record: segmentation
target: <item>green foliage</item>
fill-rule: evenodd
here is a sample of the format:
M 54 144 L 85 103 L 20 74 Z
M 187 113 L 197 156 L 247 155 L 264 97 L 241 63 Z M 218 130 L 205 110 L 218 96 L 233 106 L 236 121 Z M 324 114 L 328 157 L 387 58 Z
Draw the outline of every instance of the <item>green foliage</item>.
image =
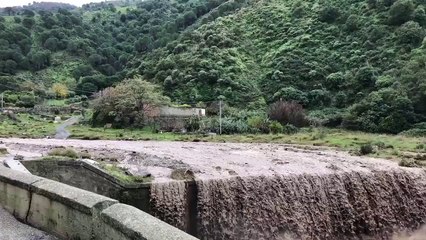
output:
M 145 81 L 139 78 L 125 80 L 113 88 L 111 87 L 103 90 L 101 95 L 94 101 L 92 121 L 93 125 L 102 126 L 105 124 L 113 124 L 113 126 L 118 128 L 123 127 L 143 127 L 148 119 L 156 116 L 156 108 L 169 102 L 168 98 L 163 96 L 161 92 L 156 85 Z
M 414 113 L 411 100 L 401 92 L 390 88 L 385 88 L 370 94 L 363 100 L 361 102 L 354 105 L 350 108 L 350 113 L 346 118 L 343 123 L 345 127 L 366 131 L 375 132 L 380 132 L 397 133 L 409 128 L 414 118 Z
M 284 129 L 284 127 L 277 121 L 272 121 L 269 126 L 271 132 L 274 134 L 282 133 Z
M 421 44 L 423 39 L 425 36 L 425 31 L 419 24 L 419 23 L 412 21 L 410 21 L 405 23 L 400 27 L 397 29 L 396 34 L 400 43 L 405 44 L 410 44 L 416 47 L 417 47 Z
M 401 132 L 400 134 L 405 136 L 418 137 L 426 137 L 426 122 L 420 122 L 422 123 L 415 124 L 411 129 Z
M 237 134 L 248 133 L 249 131 L 249 127 L 246 122 L 240 119 L 227 118 L 223 118 L 222 121 L 222 133 L 225 134 Z M 218 131 L 219 126 L 216 126 L 216 133 L 219 133 L 219 129 Z
M 185 122 L 185 129 L 189 132 L 194 132 L 199 130 L 200 128 L 200 119 L 195 117 L 194 117 L 187 119 Z
M 319 20 L 322 22 L 332 23 L 333 22 L 339 17 L 340 13 L 338 8 L 333 6 L 326 6 L 320 11 L 319 16 Z
M 346 25 L 346 29 L 351 32 L 358 30 L 360 26 L 359 25 L 359 21 L 360 21 L 358 16 L 356 15 L 350 15 L 347 19 L 345 25 Z
M 426 11 L 424 6 L 420 6 L 420 4 L 415 10 L 413 14 L 413 20 L 419 23 L 421 27 L 422 26 L 425 27 L 426 25 Z
M 370 143 L 361 145 L 359 151 L 360 155 L 367 155 L 373 153 L 374 150 L 372 144 L 368 144 Z
M 270 130 L 272 130 L 270 126 L 271 123 L 270 122 L 265 116 L 261 116 L 257 115 L 258 116 L 253 116 L 248 118 L 247 121 L 248 126 L 256 132 L 265 133 L 269 133 Z
M 406 159 L 402 159 L 401 161 L 400 159 L 399 166 L 406 167 L 418 167 L 418 165 L 414 162 L 416 161 Z
M 56 82 L 74 78 L 76 83 L 67 86 L 74 94 L 91 96 L 98 91 L 116 85 L 124 79 L 140 75 L 144 80 L 159 85 L 167 96 L 176 102 L 212 102 L 223 96 L 228 105 L 242 109 L 264 109 L 268 105 L 279 100 L 299 102 L 307 112 L 315 112 L 319 125 L 340 126 L 343 113 L 348 112 L 344 122 L 345 127 L 367 131 L 396 133 L 426 119 L 426 69 L 425 61 L 426 57 L 424 40 L 426 15 L 423 0 L 380 0 L 354 1 L 336 0 L 328 2 L 270 0 L 266 2 L 251 1 L 201 0 L 186 1 L 148 0 L 136 3 L 89 4 L 80 9 L 29 11 L 21 11 L 18 16 L 9 11 L 0 23 L 0 90 L 27 91 L 34 90 L 35 96 L 44 97 L 48 89 Z M 378 100 L 371 95 L 381 95 L 382 89 L 392 89 L 398 92 L 403 100 L 393 98 L 397 103 L 386 100 Z M 229 117 L 234 122 L 241 121 L 248 125 L 248 118 Z M 22 86 L 27 81 L 33 81 L 35 86 Z M 256 128 L 248 126 L 249 131 L 267 131 Z M 329 109 L 335 109 L 338 113 L 332 115 Z M 396 126 L 399 118 L 402 126 Z
M 77 159 L 79 156 L 77 152 L 74 149 L 70 148 L 55 148 L 50 151 L 49 151 L 48 155 L 51 156 L 58 156 L 67 157 L 73 159 Z
M 283 133 L 288 135 L 295 134 L 298 132 L 299 132 L 299 128 L 295 127 L 296 126 L 289 124 L 287 124 L 283 126 L 283 131 L 282 131 Z

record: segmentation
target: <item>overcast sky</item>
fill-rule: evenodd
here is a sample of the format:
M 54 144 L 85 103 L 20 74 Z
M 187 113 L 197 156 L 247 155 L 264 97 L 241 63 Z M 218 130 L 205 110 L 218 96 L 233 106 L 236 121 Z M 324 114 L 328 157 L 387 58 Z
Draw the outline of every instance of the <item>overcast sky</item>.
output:
M 101 2 L 106 0 L 45 0 L 47 1 L 39 0 L 35 1 L 38 2 L 60 2 L 72 4 L 78 6 L 80 6 L 87 3 L 94 2 Z M 0 7 L 17 6 L 28 5 L 26 4 L 31 3 L 35 0 L 0 0 Z

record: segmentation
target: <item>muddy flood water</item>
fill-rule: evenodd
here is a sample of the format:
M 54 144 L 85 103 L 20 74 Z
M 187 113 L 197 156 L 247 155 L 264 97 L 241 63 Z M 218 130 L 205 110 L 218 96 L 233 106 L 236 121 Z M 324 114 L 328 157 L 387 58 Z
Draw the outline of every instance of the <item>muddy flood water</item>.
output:
M 426 240 L 426 227 L 422 227 L 426 222 L 426 171 L 420 168 L 402 168 L 395 162 L 386 160 L 352 156 L 346 153 L 336 151 L 275 144 L 231 144 L 209 143 L 100 141 L 28 139 L 1 139 L 13 153 L 18 153 L 32 157 L 45 154 L 52 148 L 61 146 L 87 150 L 94 156 L 101 158 L 113 157 L 121 166 L 134 172 L 143 171 L 151 173 L 154 178 L 151 189 L 151 203 L 153 207 L 153 215 L 181 229 L 188 229 L 188 224 L 194 224 L 193 234 L 202 239 L 271 239 L 275 240 L 294 239 L 375 239 Z M 194 179 L 190 189 L 188 183 L 174 180 L 171 176 L 175 169 L 182 169 L 193 173 Z M 193 199 L 195 222 L 187 223 L 189 199 Z

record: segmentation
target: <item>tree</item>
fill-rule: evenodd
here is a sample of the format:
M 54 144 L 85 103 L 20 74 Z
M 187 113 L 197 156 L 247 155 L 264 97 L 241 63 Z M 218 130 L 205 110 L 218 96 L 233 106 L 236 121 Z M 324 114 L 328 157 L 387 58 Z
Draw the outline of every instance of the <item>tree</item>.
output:
M 276 92 L 273 97 L 274 100 L 278 100 L 293 101 L 298 103 L 304 105 L 308 104 L 308 99 L 306 93 L 305 93 L 302 91 L 293 87 L 285 87 Z
M 359 19 L 357 15 L 351 15 L 347 18 L 346 23 L 346 29 L 351 32 L 355 31 L 359 29 Z
M 17 69 L 18 64 L 14 61 L 10 59 L 6 60 L 6 61 L 4 65 L 4 70 L 6 73 L 15 74 L 15 73 Z
M 67 86 L 61 83 L 54 83 L 51 88 L 52 92 L 58 97 L 62 98 L 66 98 L 68 96 L 69 92 Z
M 93 54 L 89 56 L 88 60 L 90 64 L 94 67 L 96 67 L 102 64 L 103 62 L 103 57 L 101 55 L 97 54 Z
M 93 75 L 94 71 L 90 65 L 80 64 L 72 71 L 72 76 L 77 80 L 79 80 L 81 76 L 82 77 Z
M 22 25 L 27 28 L 30 29 L 34 26 L 35 22 L 36 21 L 32 18 L 24 18 L 22 22 Z
M 36 14 L 32 11 L 27 9 L 24 9 L 23 13 L 21 14 L 27 17 L 34 17 L 35 15 Z
M 420 45 L 422 41 L 425 36 L 425 31 L 419 24 L 419 23 L 412 21 L 410 21 L 405 23 L 397 29 L 396 34 L 400 43 L 406 44 L 410 44 L 416 47 Z
M 425 27 L 426 25 L 426 12 L 424 7 L 422 7 L 419 5 L 414 12 L 413 16 L 413 20 L 419 23 L 421 27 L 422 26 Z
M 43 47 L 51 51 L 56 51 L 58 49 L 59 41 L 56 37 L 51 37 L 49 38 L 44 42 Z
M 183 17 L 185 26 L 189 26 L 195 22 L 197 18 L 196 14 L 192 11 L 187 11 L 188 12 L 184 13 L 184 16 Z
M 141 38 L 137 40 L 136 39 L 135 46 L 135 50 L 138 52 L 145 52 L 151 49 L 151 45 L 152 39 L 150 37 L 146 36 L 145 36 Z
M 125 14 L 121 14 L 120 19 L 121 22 L 126 22 L 127 19 Z
M 157 85 L 144 81 L 139 76 L 138 78 L 125 80 L 113 88 L 111 87 L 106 89 L 101 92 L 100 96 L 95 99 L 93 107 L 94 111 L 92 121 L 95 125 L 103 125 L 107 123 L 112 123 L 114 127 L 142 127 L 144 126 L 148 116 L 154 116 L 157 107 L 169 102 L 168 98 L 163 96 Z
M 414 3 L 410 0 L 397 0 L 391 7 L 389 11 L 389 23 L 393 25 L 400 25 L 410 20 L 411 20 L 412 14 L 414 10 Z
M 339 11 L 336 7 L 332 6 L 326 6 L 320 11 L 319 16 L 319 20 L 322 22 L 332 23 L 333 22 L 340 16 L 340 12 Z
M 303 106 L 293 101 L 288 102 L 286 101 L 277 101 L 269 106 L 268 115 L 271 120 L 277 121 L 283 125 L 291 124 L 297 127 L 302 127 L 307 125 L 308 123 Z
M 50 66 L 50 52 L 46 51 L 32 51 L 28 54 L 28 58 L 31 69 L 37 71 L 47 67 Z

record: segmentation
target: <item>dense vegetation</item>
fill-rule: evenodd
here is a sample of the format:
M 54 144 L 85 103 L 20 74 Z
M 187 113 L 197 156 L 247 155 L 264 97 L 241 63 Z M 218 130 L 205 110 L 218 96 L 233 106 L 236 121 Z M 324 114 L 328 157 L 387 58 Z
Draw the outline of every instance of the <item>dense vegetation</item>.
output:
M 225 125 L 234 132 L 255 128 L 262 132 L 266 123 L 269 131 L 284 131 L 288 122 L 278 120 L 282 126 L 265 118 L 271 117 L 269 105 L 280 100 L 296 102 L 308 110 L 308 120 L 314 124 L 374 132 L 398 133 L 408 129 L 414 134 L 426 132 L 426 44 L 426 3 L 422 0 L 361 0 L 303 1 L 281 0 L 260 1 L 250 0 L 150 0 L 141 2 L 133 1 L 85 5 L 77 10 L 37 11 L 26 10 L 0 17 L 0 91 L 9 90 L 5 98 L 11 104 L 30 107 L 43 98 L 71 97 L 75 95 L 91 95 L 99 90 L 115 85 L 125 79 L 140 75 L 144 80 L 158 85 L 174 103 L 208 103 L 221 98 L 227 103 Z

